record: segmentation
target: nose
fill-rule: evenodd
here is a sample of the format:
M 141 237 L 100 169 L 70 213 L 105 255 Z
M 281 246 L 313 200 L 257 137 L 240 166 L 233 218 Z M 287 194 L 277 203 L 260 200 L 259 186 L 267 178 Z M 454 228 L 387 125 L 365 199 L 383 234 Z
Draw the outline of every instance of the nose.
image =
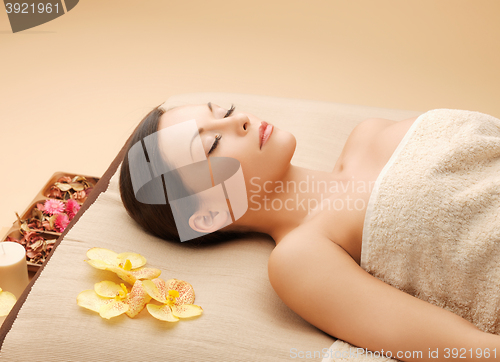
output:
M 250 126 L 250 120 L 248 116 L 246 114 L 242 113 L 238 113 L 228 118 L 233 118 L 233 120 L 231 120 L 234 124 L 237 133 L 242 136 L 247 134 Z
M 244 113 L 236 113 L 228 117 L 213 121 L 211 129 L 223 131 L 228 130 L 234 132 L 239 136 L 244 136 L 248 133 L 249 129 L 251 123 L 249 117 Z

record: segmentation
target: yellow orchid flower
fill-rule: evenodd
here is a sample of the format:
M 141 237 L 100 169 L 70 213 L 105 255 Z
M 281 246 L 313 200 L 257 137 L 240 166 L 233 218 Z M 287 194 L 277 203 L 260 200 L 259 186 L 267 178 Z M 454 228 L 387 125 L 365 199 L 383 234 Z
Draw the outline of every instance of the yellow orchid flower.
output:
M 0 317 L 2 317 L 8 315 L 15 304 L 17 300 L 15 296 L 11 293 L 7 291 L 3 291 L 1 287 L 0 290 Z
M 110 281 L 103 281 L 95 284 L 93 290 L 86 290 L 80 293 L 77 297 L 77 305 L 99 313 L 102 318 L 109 319 L 120 315 L 124 313 L 131 318 L 135 317 L 145 306 L 151 299 L 151 298 L 145 290 L 140 280 L 136 280 L 130 292 L 122 282 L 120 285 Z
M 188 283 L 184 281 L 175 279 L 171 279 L 166 282 L 159 278 L 151 280 L 146 280 L 142 281 L 145 291 L 154 299 L 164 305 L 147 304 L 146 308 L 152 316 L 162 321 L 175 322 L 182 318 L 194 317 L 200 315 L 203 311 L 201 307 L 193 304 L 195 296 L 193 287 Z
M 88 250 L 87 257 L 91 260 L 86 260 L 90 265 L 98 269 L 111 271 L 117 274 L 118 277 L 132 285 L 138 280 L 156 278 L 161 274 L 161 270 L 153 268 L 141 268 L 146 264 L 146 260 L 141 254 L 127 252 L 118 254 L 108 249 L 95 247 Z

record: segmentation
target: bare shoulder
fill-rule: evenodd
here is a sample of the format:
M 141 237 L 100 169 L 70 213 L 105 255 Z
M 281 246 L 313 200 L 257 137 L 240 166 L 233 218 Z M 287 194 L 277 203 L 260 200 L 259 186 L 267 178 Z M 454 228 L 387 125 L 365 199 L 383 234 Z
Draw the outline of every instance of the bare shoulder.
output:
M 458 316 L 407 294 L 375 278 L 360 267 L 345 250 L 314 229 L 299 227 L 280 241 L 271 254 L 268 265 L 269 278 L 272 286 L 284 303 L 304 319 L 324 332 L 355 345 L 373 350 L 383 349 L 396 355 L 398 350 L 427 350 L 430 345 L 442 347 L 467 344 L 467 338 L 473 335 L 476 341 L 479 330 Z
M 346 308 L 352 308 L 352 301 L 361 295 L 356 296 L 345 292 L 355 286 L 356 276 L 366 273 L 343 248 L 323 235 L 318 231 L 299 227 L 282 239 L 271 254 L 268 264 L 269 279 L 273 288 L 285 304 L 307 321 L 326 332 L 338 338 L 347 337 L 345 334 L 352 322 L 349 317 L 355 314 L 356 310 L 346 313 Z M 355 290 L 362 291 L 356 286 L 353 290 L 356 295 Z
M 370 118 L 358 124 L 353 130 L 349 136 L 337 163 L 340 164 L 346 164 L 355 159 L 354 164 L 359 166 L 359 160 L 366 166 L 366 160 L 371 159 L 378 165 L 384 165 L 409 128 L 416 118 L 407 119 L 402 121 L 396 121 L 379 118 Z
M 398 123 L 398 121 L 388 120 L 390 119 L 376 118 L 370 118 L 363 121 L 356 126 L 353 130 L 351 134 L 352 138 L 356 138 L 357 139 L 365 137 L 371 137 L 389 127 Z
M 396 123 L 397 123 L 397 121 L 381 118 L 369 118 L 359 123 L 356 127 L 356 129 L 363 129 L 367 130 L 371 129 L 375 130 L 387 127 Z
M 396 121 L 387 119 L 379 118 L 370 118 L 363 121 L 356 126 L 353 131 L 353 134 L 357 134 L 359 133 L 368 135 L 372 135 L 376 133 L 380 132 L 392 126 L 400 126 L 404 124 L 410 124 L 414 122 L 417 117 L 407 119 L 400 121 Z
M 398 123 L 399 122 L 386 119 L 378 118 L 370 118 L 361 122 L 357 125 L 354 128 L 347 139 L 345 148 L 354 147 L 359 144 L 364 144 L 373 141 L 374 137 L 381 132 L 389 127 Z

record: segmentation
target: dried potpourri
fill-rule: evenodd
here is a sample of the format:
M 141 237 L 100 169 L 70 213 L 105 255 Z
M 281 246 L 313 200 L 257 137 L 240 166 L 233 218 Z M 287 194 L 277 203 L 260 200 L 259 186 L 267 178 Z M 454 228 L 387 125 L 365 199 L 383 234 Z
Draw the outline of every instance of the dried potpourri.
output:
M 44 262 L 51 251 L 52 250 L 57 239 L 47 239 L 38 233 L 34 231 L 26 232 L 20 240 L 9 236 L 6 239 L 6 241 L 11 241 L 16 242 L 24 246 L 26 250 L 26 257 L 27 261 L 40 265 Z
M 93 189 L 94 185 L 90 182 L 83 176 L 76 176 L 72 178 L 68 176 L 63 176 L 58 179 L 50 188 L 45 196 L 48 197 L 62 200 L 66 200 L 73 199 L 81 202 L 83 200 L 88 196 Z
M 23 233 L 34 231 L 62 233 L 70 222 L 74 217 L 80 208 L 80 206 L 78 202 L 72 199 L 69 200 L 65 203 L 62 201 L 54 199 L 48 199 L 43 203 L 37 203 L 35 208 L 32 209 L 31 217 L 25 220 L 21 220 L 18 214 L 16 214 L 20 223 L 20 232 Z

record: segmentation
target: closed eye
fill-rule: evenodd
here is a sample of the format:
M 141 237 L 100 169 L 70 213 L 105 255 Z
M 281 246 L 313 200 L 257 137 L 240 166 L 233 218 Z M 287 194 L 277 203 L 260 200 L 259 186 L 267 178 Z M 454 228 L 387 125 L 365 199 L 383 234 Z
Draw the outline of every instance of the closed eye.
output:
M 208 153 L 209 156 L 217 147 L 219 142 L 219 141 L 222 137 L 222 135 L 218 134 L 217 134 L 215 138 L 215 140 L 210 149 Z M 233 114 L 235 107 L 234 105 L 231 105 L 230 109 L 227 111 L 223 118 L 226 118 Z
M 210 149 L 208 153 L 209 156 L 216 148 L 219 142 L 219 141 L 222 137 L 222 135 L 218 135 L 220 134 L 216 135 L 215 140 Z
M 233 105 L 231 105 L 231 107 L 224 116 L 224 118 L 226 118 L 230 116 L 234 111 L 235 110 L 235 106 Z

